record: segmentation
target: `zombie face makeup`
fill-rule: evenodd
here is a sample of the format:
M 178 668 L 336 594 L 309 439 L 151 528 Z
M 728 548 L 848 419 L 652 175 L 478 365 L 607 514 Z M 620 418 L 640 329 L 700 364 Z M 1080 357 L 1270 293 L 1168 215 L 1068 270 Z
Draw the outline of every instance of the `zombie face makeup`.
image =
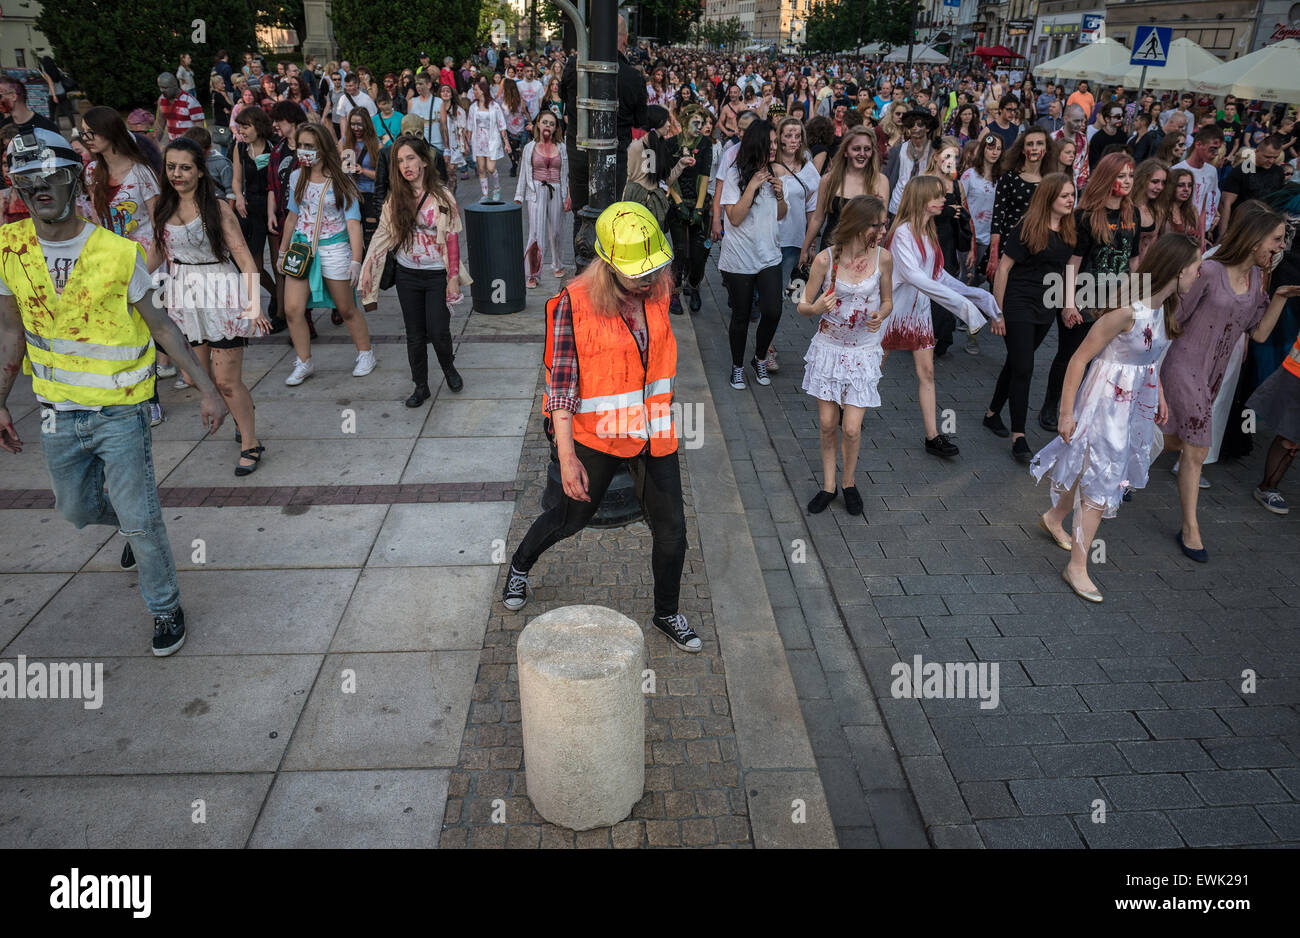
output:
M 67 167 L 62 167 L 50 173 L 14 174 L 10 178 L 19 195 L 33 217 L 47 223 L 61 223 L 72 217 L 80 184 L 80 178 L 76 171 Z
M 157 78 L 157 83 L 161 94 L 169 100 L 173 100 L 179 96 L 181 90 L 176 78 L 172 73 L 163 73 Z

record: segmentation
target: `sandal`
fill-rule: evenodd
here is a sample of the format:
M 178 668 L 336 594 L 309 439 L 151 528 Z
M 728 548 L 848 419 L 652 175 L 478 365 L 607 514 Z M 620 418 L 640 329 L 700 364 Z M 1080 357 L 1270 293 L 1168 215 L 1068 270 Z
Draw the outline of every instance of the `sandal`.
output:
M 343 325 L 343 319 L 340 313 L 335 309 L 331 314 L 331 322 L 336 326 Z
M 252 466 L 237 465 L 235 469 L 235 475 L 240 477 L 249 475 L 256 471 L 260 463 L 261 456 L 265 449 L 265 445 L 261 445 L 241 451 L 240 455 L 241 459 L 250 459 L 254 461 Z

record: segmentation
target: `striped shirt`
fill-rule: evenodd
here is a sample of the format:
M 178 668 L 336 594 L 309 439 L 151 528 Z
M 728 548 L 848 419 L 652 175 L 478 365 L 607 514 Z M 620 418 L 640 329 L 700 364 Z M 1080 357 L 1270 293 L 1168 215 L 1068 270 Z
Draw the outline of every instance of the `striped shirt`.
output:
M 173 101 L 161 95 L 158 100 L 158 108 L 166 124 L 168 137 L 172 140 L 183 135 L 189 128 L 203 125 L 205 118 L 203 107 L 193 96 L 186 92 L 181 92 Z

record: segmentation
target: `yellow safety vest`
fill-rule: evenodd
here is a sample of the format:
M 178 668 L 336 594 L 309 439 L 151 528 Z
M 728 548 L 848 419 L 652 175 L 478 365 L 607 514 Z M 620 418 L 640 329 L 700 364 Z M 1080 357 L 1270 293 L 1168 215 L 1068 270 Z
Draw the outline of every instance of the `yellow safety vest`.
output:
M 62 294 L 56 293 L 31 218 L 0 227 L 0 277 L 14 295 L 25 328 L 27 349 L 24 371 L 32 375 L 34 393 L 52 403 L 68 402 L 93 407 L 129 404 L 148 400 L 153 396 L 155 351 L 150 329 L 128 301 L 127 292 L 141 246 L 97 225 L 81 251 Z

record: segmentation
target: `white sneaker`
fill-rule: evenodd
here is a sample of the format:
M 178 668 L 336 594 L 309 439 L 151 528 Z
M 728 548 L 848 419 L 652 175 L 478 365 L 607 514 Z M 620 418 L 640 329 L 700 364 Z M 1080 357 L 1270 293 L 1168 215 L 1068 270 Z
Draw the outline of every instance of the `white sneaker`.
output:
M 176 380 L 173 384 L 173 388 L 177 390 L 183 390 L 192 387 L 190 383 L 186 381 L 183 376 L 178 376 Z
M 294 367 L 289 377 L 285 379 L 285 384 L 289 386 L 297 386 L 301 384 L 314 373 L 314 365 L 311 359 L 304 361 L 296 359 Z
M 353 377 L 361 377 L 370 374 L 376 368 L 377 363 L 373 350 L 364 350 L 359 353 L 357 357 L 356 364 L 352 373 Z
M 165 419 L 163 409 L 160 403 L 149 403 L 150 421 L 150 427 L 158 427 Z
M 491 201 L 501 201 L 501 191 L 499 188 L 492 190 Z
M 160 378 L 168 378 L 173 377 L 177 374 L 177 370 L 175 366 L 171 364 L 165 365 L 158 364 L 156 367 L 156 375 Z

